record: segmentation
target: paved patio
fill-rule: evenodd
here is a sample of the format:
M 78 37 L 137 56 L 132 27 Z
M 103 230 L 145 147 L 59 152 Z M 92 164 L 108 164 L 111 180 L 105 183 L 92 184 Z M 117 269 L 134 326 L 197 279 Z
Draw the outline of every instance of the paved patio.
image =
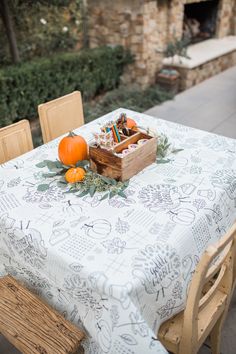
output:
M 178 123 L 233 138 L 236 138 L 236 66 L 235 66 L 214 77 L 199 84 L 190 89 L 183 92 L 176 96 L 174 100 L 166 102 L 159 106 L 154 107 L 145 112 L 149 115 Z
M 168 101 L 161 105 L 149 109 L 146 113 L 150 115 L 189 126 L 227 136 L 232 138 L 236 138 L 236 66 L 176 96 L 173 101 Z M 222 354 L 236 354 L 236 292 L 235 292 L 223 330 L 222 337 Z M 0 354 L 20 354 L 17 350 L 12 347 L 1 335 L 0 338 Z M 209 354 L 210 350 L 204 345 L 198 354 Z

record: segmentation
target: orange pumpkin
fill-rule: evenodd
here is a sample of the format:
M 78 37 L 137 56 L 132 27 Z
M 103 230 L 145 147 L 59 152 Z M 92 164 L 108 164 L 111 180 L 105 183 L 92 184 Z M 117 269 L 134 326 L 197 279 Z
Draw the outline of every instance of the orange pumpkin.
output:
M 127 128 L 136 130 L 137 123 L 132 119 L 131 118 L 127 118 L 126 124 Z
M 85 170 L 82 168 L 78 167 L 76 168 L 71 168 L 66 172 L 65 176 L 65 180 L 69 183 L 74 183 L 83 181 L 85 176 Z
M 66 165 L 74 165 L 79 161 L 83 160 L 87 160 L 88 156 L 88 149 L 87 144 L 84 138 L 72 132 L 70 132 L 68 136 L 63 138 L 60 142 L 59 144 L 58 151 L 59 158 L 62 163 Z

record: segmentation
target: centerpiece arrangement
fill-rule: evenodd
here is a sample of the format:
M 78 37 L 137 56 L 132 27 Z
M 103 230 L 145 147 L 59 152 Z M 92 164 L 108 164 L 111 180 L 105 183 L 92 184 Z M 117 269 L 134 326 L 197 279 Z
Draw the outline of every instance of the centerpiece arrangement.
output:
M 134 120 L 122 113 L 116 121 L 109 122 L 101 128 L 99 132 L 94 133 L 94 142 L 88 147 L 86 140 L 82 137 L 72 132 L 61 140 L 58 147 L 58 155 L 59 159 L 55 161 L 45 160 L 35 165 L 40 168 L 48 167 L 49 172 L 42 175 L 47 179 L 52 177 L 54 182 L 56 176 L 62 176 L 56 182 L 58 186 L 65 189 L 65 193 L 75 193 L 78 197 L 82 197 L 88 194 L 92 197 L 96 192 L 101 193 L 101 199 L 111 198 L 117 195 L 126 198 L 125 190 L 129 184 L 129 179 L 149 165 L 156 161 L 158 163 L 166 163 L 171 160 L 164 158 L 170 146 L 167 137 L 159 136 L 157 148 L 157 135 L 149 135 L 149 129 L 140 129 Z M 40 184 L 37 191 L 46 191 L 52 182 Z M 180 151 L 180 149 L 169 151 L 173 153 Z
M 101 128 L 101 132 L 95 135 L 95 143 L 89 147 L 89 152 L 91 167 L 92 170 L 104 176 L 112 178 L 123 182 L 129 179 L 145 168 L 156 160 L 157 138 L 142 132 L 137 128 L 136 122 L 126 117 L 126 114 L 121 114 L 118 120 L 114 122 L 110 122 L 105 126 Z

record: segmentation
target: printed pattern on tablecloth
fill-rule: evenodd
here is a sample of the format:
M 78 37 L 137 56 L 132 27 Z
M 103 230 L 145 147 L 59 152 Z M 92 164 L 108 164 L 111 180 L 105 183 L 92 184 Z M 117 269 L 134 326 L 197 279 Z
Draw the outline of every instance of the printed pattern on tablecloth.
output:
M 45 180 L 44 169 L 40 170 L 34 165 L 45 159 L 54 160 L 57 156 L 59 138 L 7 163 L 0 165 L 0 274 L 11 274 L 24 283 L 66 317 L 87 332 L 86 339 L 83 343 L 86 354 L 132 354 L 167 353 L 156 337 L 160 324 L 184 308 L 189 282 L 200 258 L 206 248 L 224 235 L 236 218 L 236 141 L 127 110 L 119 109 L 78 129 L 77 133 L 90 142 L 94 134 L 104 122 L 117 118 L 124 111 L 140 125 L 167 135 L 173 146 L 184 150 L 175 155 L 171 155 L 169 164 L 152 164 L 131 179 L 129 186 L 125 191 L 127 200 L 119 196 L 101 201 L 101 196 L 96 195 L 79 198 L 71 194 L 66 194 L 57 184 L 57 178 L 50 179 L 50 188 L 42 192 L 36 189 Z

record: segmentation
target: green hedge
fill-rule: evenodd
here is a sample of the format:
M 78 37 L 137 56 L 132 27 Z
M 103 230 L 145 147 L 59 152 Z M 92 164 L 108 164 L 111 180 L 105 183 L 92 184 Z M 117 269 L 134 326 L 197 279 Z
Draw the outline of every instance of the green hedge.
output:
M 0 70 L 0 126 L 6 125 L 24 118 L 31 119 L 37 117 L 37 106 L 42 103 L 64 95 L 73 91 L 78 90 L 82 91 L 84 98 L 90 98 L 101 92 L 105 92 L 118 86 L 120 77 L 123 71 L 124 65 L 132 61 L 131 55 L 120 47 L 112 48 L 108 47 L 85 50 L 78 53 L 74 53 L 58 54 L 50 58 L 44 58 L 31 61 L 15 66 L 10 66 Z

